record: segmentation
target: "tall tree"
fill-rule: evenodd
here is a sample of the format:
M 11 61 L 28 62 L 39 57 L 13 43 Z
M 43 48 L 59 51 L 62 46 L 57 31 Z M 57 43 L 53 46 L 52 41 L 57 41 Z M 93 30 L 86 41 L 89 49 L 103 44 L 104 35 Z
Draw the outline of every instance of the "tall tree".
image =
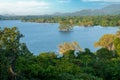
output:
M 114 34 L 106 34 L 104 35 L 100 38 L 98 42 L 95 42 L 94 46 L 96 47 L 100 47 L 107 48 L 109 50 L 114 50 L 114 46 L 113 42 L 116 37 Z
M 20 33 L 17 29 L 18 28 L 15 27 L 11 28 L 6 28 L 2 29 L 4 30 L 0 29 L 0 50 L 4 51 L 0 53 L 1 55 L 0 56 L 4 57 L 6 60 L 6 64 L 7 62 L 9 67 L 9 71 L 8 71 L 10 75 L 9 74 L 9 79 L 11 80 L 15 80 L 16 79 L 16 75 L 17 75 L 15 72 L 15 68 L 16 58 L 17 60 L 19 53 L 20 55 L 20 49 L 21 43 L 20 42 L 20 38 L 24 36 L 21 34 Z M 3 62 L 3 61 L 3 59 L 1 63 L 5 64 Z
M 81 51 L 82 49 L 77 42 L 73 42 L 69 43 L 70 42 L 66 42 L 64 43 L 59 45 L 59 52 L 60 54 L 64 54 L 66 51 L 73 50 L 77 50 Z
M 117 51 L 118 56 L 120 56 L 120 38 L 116 38 L 114 41 L 115 50 Z

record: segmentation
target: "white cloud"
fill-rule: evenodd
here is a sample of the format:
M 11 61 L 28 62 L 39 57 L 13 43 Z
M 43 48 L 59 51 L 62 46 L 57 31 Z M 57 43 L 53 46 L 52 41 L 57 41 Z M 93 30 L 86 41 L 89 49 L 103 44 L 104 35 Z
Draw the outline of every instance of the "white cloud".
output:
M 72 0 L 58 0 L 59 3 L 68 3 Z
M 0 1 L 0 14 L 7 14 L 11 13 L 19 15 L 28 15 L 32 14 L 30 15 L 35 14 L 39 14 L 37 15 L 42 14 L 50 8 L 50 4 L 42 1 L 37 2 L 39 1 L 21 1 L 9 2 L 5 1 L 7 2 L 3 1 Z
M 100 2 L 98 1 L 107 2 L 120 2 L 120 0 L 81 0 L 83 1 L 87 1 L 85 2 L 90 1 L 88 2 L 92 1 L 90 2 L 94 1 L 92 2 L 98 2 L 96 1 Z

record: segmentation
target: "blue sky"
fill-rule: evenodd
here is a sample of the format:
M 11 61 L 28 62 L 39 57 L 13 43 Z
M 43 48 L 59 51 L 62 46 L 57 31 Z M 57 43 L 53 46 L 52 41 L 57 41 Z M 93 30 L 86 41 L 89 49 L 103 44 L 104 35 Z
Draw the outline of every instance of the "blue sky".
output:
M 0 15 L 7 14 L 23 15 L 37 15 L 52 14 L 56 12 L 62 12 L 60 13 L 70 12 L 79 11 L 83 9 L 98 9 L 111 4 L 116 4 L 120 3 L 120 0 L 0 0 Z

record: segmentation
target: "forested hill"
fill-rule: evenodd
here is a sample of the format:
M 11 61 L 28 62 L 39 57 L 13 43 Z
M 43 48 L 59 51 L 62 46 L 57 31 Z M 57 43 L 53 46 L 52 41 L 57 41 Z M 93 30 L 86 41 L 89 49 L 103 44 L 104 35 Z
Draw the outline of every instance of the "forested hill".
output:
M 60 16 L 92 16 L 105 15 L 115 15 L 120 14 L 120 4 L 111 4 L 113 5 L 109 5 L 100 9 L 85 9 L 83 10 L 70 13 L 58 13 L 58 12 L 53 15 Z

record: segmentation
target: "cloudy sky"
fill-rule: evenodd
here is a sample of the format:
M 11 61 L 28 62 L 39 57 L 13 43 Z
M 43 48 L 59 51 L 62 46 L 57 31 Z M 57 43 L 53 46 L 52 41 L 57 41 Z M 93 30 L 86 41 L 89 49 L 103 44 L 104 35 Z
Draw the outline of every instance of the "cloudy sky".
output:
M 51 14 L 56 12 L 60 12 L 64 13 L 67 12 L 71 12 L 78 11 L 84 9 L 98 9 L 111 4 L 116 4 L 120 3 L 120 0 L 0 0 L 0 15 L 7 14 L 22 15 L 36 15 Z

